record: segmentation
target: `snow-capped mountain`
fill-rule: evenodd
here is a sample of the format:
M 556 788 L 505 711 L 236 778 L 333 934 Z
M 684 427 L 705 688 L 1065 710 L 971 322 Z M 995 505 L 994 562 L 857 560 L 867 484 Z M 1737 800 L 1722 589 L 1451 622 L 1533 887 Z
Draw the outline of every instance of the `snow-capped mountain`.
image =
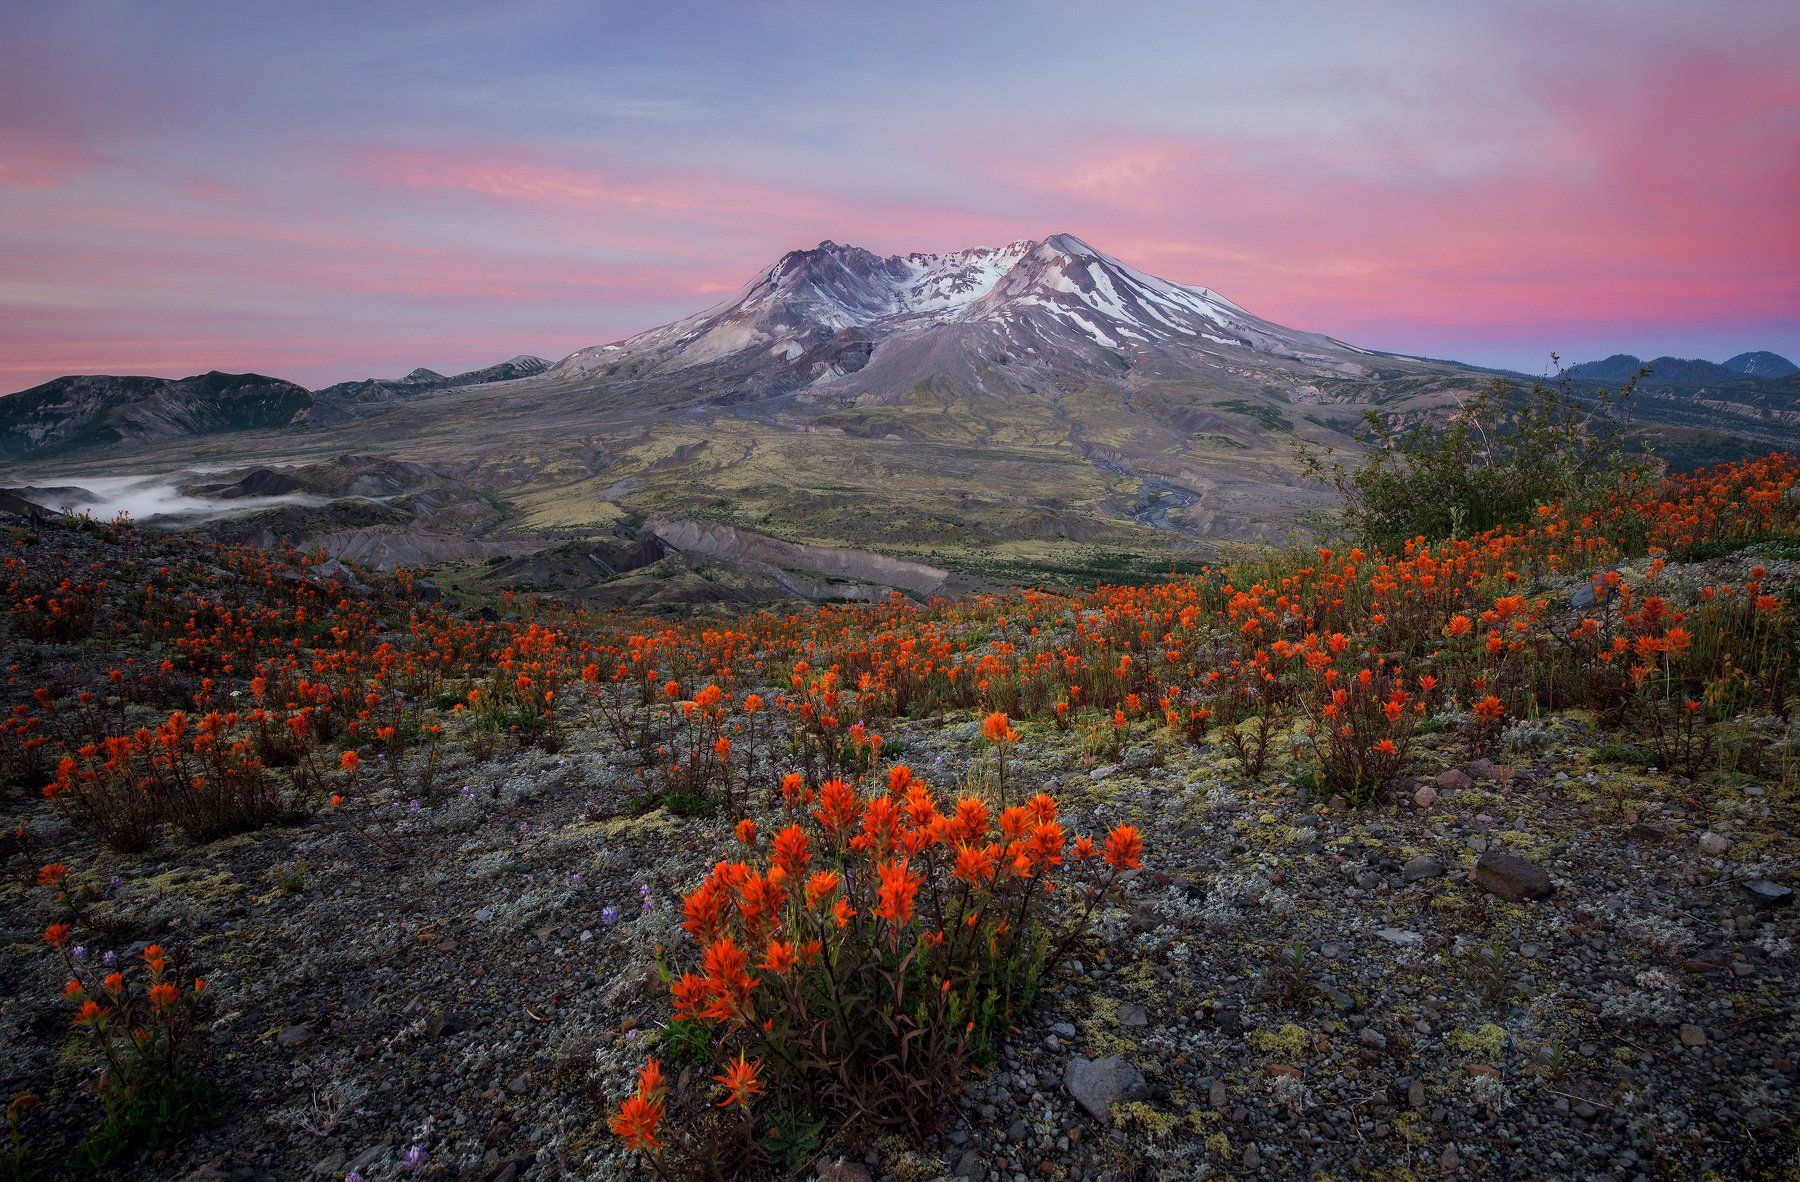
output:
M 570 355 L 551 371 L 553 379 L 641 380 L 680 374 L 694 392 L 727 401 L 794 392 L 822 397 L 895 394 L 938 379 L 982 389 L 1076 383 L 1127 384 L 1126 374 L 1253 367 L 1302 377 L 1309 373 L 1352 379 L 1369 375 L 1371 353 L 1320 334 L 1293 330 L 1258 317 L 1213 291 L 1148 275 L 1066 233 L 1042 239 L 947 253 L 882 257 L 860 247 L 824 242 L 812 249 L 790 252 L 721 304 L 671 324 Z

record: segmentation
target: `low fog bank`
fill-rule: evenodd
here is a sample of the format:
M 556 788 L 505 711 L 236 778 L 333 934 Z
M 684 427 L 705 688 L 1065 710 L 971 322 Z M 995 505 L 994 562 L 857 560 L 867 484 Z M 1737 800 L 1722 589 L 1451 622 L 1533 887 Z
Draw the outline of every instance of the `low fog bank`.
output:
M 181 486 L 203 470 L 190 470 L 174 473 L 79 478 L 79 483 L 47 478 L 35 484 L 10 490 L 49 509 L 88 514 L 103 521 L 124 514 L 137 521 L 149 522 L 161 519 L 206 520 L 235 516 L 283 505 L 326 503 L 326 498 L 304 493 L 263 496 L 239 496 L 228 499 L 198 496 L 181 490 Z

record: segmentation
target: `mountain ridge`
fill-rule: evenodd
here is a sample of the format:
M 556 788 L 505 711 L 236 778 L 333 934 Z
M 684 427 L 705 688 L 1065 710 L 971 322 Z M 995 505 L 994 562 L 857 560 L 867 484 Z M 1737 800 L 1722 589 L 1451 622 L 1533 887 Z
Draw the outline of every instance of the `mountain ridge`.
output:
M 1710 383 L 1775 380 L 1800 371 L 1791 361 L 1770 351 L 1740 353 L 1722 363 L 1696 358 L 1681 358 L 1665 355 L 1646 361 L 1632 354 L 1618 353 L 1605 358 L 1569 366 L 1564 372 L 1575 379 L 1619 383 L 1631 379 L 1647 366 L 1651 372 L 1640 383 L 1645 386 L 1690 386 Z

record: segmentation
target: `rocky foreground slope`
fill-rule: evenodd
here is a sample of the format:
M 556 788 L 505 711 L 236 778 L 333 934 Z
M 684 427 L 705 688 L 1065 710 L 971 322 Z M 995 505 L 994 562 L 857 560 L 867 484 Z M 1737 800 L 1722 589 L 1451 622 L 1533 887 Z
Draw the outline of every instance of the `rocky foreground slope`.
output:
M 1782 701 L 1709 721 L 1704 756 L 1575 697 L 1548 655 L 1530 676 L 1547 700 L 1527 710 L 1512 665 L 1476 666 L 1505 716 L 1486 731 L 1484 700 L 1431 698 L 1391 787 L 1358 805 L 1323 780 L 1304 711 L 1280 716 L 1258 775 L 1219 724 L 1229 699 L 1186 690 L 1231 662 L 1197 647 L 1282 624 L 1275 596 L 1181 586 L 1082 599 L 1027 597 L 937 608 L 859 607 L 744 619 L 739 630 L 573 615 L 548 603 L 447 604 L 429 584 L 144 532 L 6 518 L 6 768 L 4 1089 L 40 1096 L 19 1121 L 26 1158 L 54 1177 L 95 1120 L 91 1046 L 60 993 L 65 971 L 39 935 L 53 921 L 90 961 L 165 944 L 206 980 L 206 1069 L 229 1097 L 212 1124 L 114 1168 L 140 1178 L 627 1178 L 644 1168 L 606 1128 L 646 1056 L 660 1056 L 673 1088 L 663 1138 L 702 1124 L 716 1097 L 708 1054 L 676 1045 L 658 965 L 687 958 L 680 898 L 734 849 L 738 816 L 779 825 L 778 777 L 813 761 L 803 702 L 839 702 L 844 744 L 872 785 L 897 762 L 945 793 L 1052 793 L 1070 834 L 1136 827 L 1145 857 L 1086 923 L 1071 954 L 923 1136 L 831 1123 L 800 1144 L 794 1177 L 916 1179 L 1283 1177 L 1782 1177 L 1794 1157 L 1795 731 Z M 1738 602 L 1774 621 L 1794 610 L 1794 541 L 1783 509 L 1792 470 L 1771 467 L 1750 483 L 1672 493 L 1664 520 L 1706 512 L 1723 543 L 1533 573 L 1516 548 L 1466 594 L 1488 597 L 1470 635 L 1573 636 L 1615 596 L 1655 615 L 1658 649 L 1733 643 L 1706 605 Z M 260 709 L 307 742 L 266 748 L 273 784 L 309 786 L 259 826 L 201 840 L 180 810 L 138 842 L 35 790 L 94 736 L 157 725 L 169 709 L 229 716 L 249 759 Z M 677 775 L 708 758 L 687 730 L 728 685 L 726 786 Z M 1074 684 L 1117 696 L 1118 712 L 1060 722 Z M 1780 631 L 1735 652 L 1744 685 L 1762 687 Z M 868 644 L 883 679 L 821 689 L 816 677 L 833 662 L 853 672 Z M 1448 681 L 1465 676 L 1450 640 L 1406 661 Z M 1315 572 L 1288 575 L 1287 609 L 1310 615 Z M 994 775 L 996 707 L 1018 719 Z M 1421 634 L 1460 636 L 1460 600 Z M 646 749 L 641 724 L 682 752 Z

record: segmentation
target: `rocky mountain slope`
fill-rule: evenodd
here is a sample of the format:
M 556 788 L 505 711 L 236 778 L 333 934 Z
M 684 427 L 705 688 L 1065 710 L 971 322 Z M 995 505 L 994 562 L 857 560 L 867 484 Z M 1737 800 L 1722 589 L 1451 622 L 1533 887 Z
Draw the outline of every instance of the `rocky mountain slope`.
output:
M 659 378 L 679 383 L 690 397 L 731 402 L 798 392 L 818 400 L 896 399 L 922 387 L 1020 395 L 1097 386 L 1122 390 L 1183 377 L 1197 386 L 1263 385 L 1298 401 L 1323 401 L 1314 379 L 1362 380 L 1401 373 L 1444 377 L 1466 373 L 1463 367 L 1380 354 L 1263 320 L 1208 289 L 1173 283 L 1141 272 L 1066 233 L 1043 239 L 949 253 L 881 257 L 859 247 L 823 242 L 814 249 L 790 252 L 724 303 L 680 321 L 610 344 L 580 350 L 553 367 L 549 379 L 624 386 L 653 393 Z

